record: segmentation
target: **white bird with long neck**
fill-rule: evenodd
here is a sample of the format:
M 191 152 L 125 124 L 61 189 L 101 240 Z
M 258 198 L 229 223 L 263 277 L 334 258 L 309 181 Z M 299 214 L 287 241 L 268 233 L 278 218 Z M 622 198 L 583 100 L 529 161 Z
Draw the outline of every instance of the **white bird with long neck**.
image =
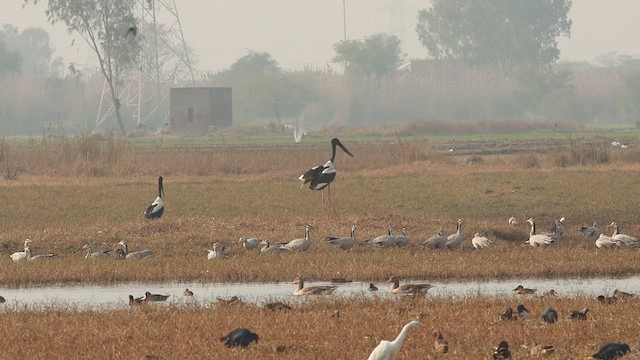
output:
M 447 239 L 446 247 L 449 248 L 454 248 L 460 246 L 464 239 L 463 237 L 462 230 L 463 219 L 458 219 L 457 224 L 457 229 L 456 233 L 449 235 Z
M 305 230 L 305 237 L 303 238 L 295 239 L 288 242 L 279 244 L 279 248 L 280 247 L 285 250 L 302 252 L 307 250 L 310 246 L 311 242 L 310 237 L 310 225 L 306 225 Z
M 611 237 L 616 240 L 620 242 L 620 245 L 624 245 L 628 247 L 632 247 L 635 248 L 639 246 L 640 246 L 640 243 L 638 239 L 629 235 L 619 233 L 620 227 L 619 229 L 619 225 L 615 222 L 613 222 L 608 226 L 612 226 L 614 229 L 614 231 Z
M 416 327 L 420 327 L 420 322 L 414 320 L 409 323 L 405 325 L 397 337 L 392 341 L 382 340 L 378 346 L 373 350 L 367 360 L 391 360 L 395 357 L 402 347 L 406 339 L 409 330 Z
M 146 219 L 157 219 L 161 217 L 164 211 L 164 204 L 163 197 L 164 193 L 163 184 L 163 177 L 159 175 L 158 182 L 158 195 L 154 202 L 149 205 L 144 214 Z
M 551 236 L 543 234 L 536 234 L 536 229 L 535 222 L 531 217 L 527 221 L 531 226 L 530 235 L 527 241 L 530 245 L 534 247 L 541 246 L 546 246 L 555 243 L 556 239 Z
M 339 249 L 346 250 L 350 249 L 354 246 L 356 242 L 355 225 L 351 225 L 351 237 L 336 237 L 330 236 L 326 238 L 327 243 L 328 243 Z
M 29 248 L 28 244 L 32 241 L 30 239 L 26 239 L 24 243 L 24 246 L 23 251 L 19 252 L 15 252 L 9 256 L 11 257 L 10 258 L 15 262 L 28 259 L 27 258 L 27 249 L 29 249 Z
M 124 240 L 117 243 L 122 246 L 124 253 L 125 258 L 127 259 L 136 258 L 141 259 L 146 257 L 152 254 L 153 253 L 152 251 L 147 249 L 139 251 L 133 252 L 129 252 L 128 249 L 128 244 Z

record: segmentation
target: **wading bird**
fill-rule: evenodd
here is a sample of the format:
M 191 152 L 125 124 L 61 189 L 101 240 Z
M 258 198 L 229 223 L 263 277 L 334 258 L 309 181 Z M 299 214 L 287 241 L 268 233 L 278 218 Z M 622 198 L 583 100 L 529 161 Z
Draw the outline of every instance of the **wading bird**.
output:
M 303 186 L 309 184 L 309 188 L 312 190 L 322 191 L 322 205 L 324 209 L 324 193 L 323 188 L 328 187 L 328 200 L 337 217 L 337 213 L 331 201 L 331 194 L 330 185 L 336 176 L 336 170 L 334 166 L 336 151 L 336 146 L 338 146 L 346 153 L 350 156 L 354 157 L 350 152 L 336 137 L 331 140 L 332 151 L 332 155 L 329 161 L 328 161 L 323 165 L 314 166 L 298 178 L 303 181 Z
M 420 322 L 414 320 L 409 323 L 405 325 L 397 337 L 392 341 L 385 340 L 381 340 L 380 344 L 372 351 L 368 359 L 369 360 L 390 360 L 394 358 L 396 354 L 400 351 L 406 339 L 409 330 L 416 327 L 420 326 Z
M 146 219 L 156 219 L 161 217 L 163 213 L 164 209 L 164 202 L 162 198 L 164 194 L 163 183 L 163 178 L 161 175 L 158 179 L 158 197 L 149 205 L 144 214 Z

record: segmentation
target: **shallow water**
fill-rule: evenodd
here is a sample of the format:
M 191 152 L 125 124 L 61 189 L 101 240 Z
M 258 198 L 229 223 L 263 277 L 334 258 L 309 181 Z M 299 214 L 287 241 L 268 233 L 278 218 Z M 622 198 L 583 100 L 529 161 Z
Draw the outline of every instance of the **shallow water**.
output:
M 42 307 L 46 306 L 80 308 L 115 308 L 128 306 L 128 296 L 141 297 L 147 292 L 171 295 L 167 303 L 182 304 L 194 300 L 204 304 L 216 302 L 218 297 L 227 299 L 235 295 L 248 302 L 260 303 L 273 299 L 294 301 L 305 297 L 291 295 L 297 286 L 288 282 L 276 283 L 192 283 L 172 282 L 170 283 L 123 283 L 112 285 L 52 285 L 22 288 L 0 288 L 0 293 L 8 302 L 2 305 L 5 309 L 14 306 Z M 623 278 L 561 279 L 518 279 L 460 282 L 438 282 L 415 280 L 406 281 L 411 283 L 426 282 L 434 285 L 427 296 L 464 296 L 468 295 L 513 296 L 512 290 L 518 285 L 538 289 L 537 295 L 553 288 L 562 297 L 584 296 L 593 297 L 602 294 L 610 294 L 616 289 L 636 293 L 640 287 L 640 275 Z M 333 294 L 344 296 L 372 296 L 376 294 L 382 296 L 394 296 L 387 293 L 389 284 L 383 283 L 376 284 L 380 290 L 374 293 L 367 291 L 369 283 L 353 282 L 337 284 L 338 288 Z M 183 292 L 186 287 L 195 293 L 193 298 L 184 297 Z M 326 282 L 312 282 L 307 285 L 330 285 Z

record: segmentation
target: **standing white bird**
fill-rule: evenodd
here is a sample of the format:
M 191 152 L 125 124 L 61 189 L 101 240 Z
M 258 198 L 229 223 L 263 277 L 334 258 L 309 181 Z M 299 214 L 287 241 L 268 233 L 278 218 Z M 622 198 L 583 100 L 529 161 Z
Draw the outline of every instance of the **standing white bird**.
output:
M 212 248 L 213 249 L 207 249 L 206 251 L 208 252 L 207 259 L 210 260 L 215 258 L 222 259 L 227 259 L 229 256 L 225 249 L 225 246 L 221 246 L 221 245 L 217 243 L 213 243 Z
M 128 250 L 128 244 L 124 240 L 117 243 L 122 246 L 124 253 L 124 255 L 126 259 L 135 258 L 141 259 L 146 257 L 152 254 L 153 253 L 152 251 L 147 249 L 130 253 Z
M 163 197 L 164 193 L 163 184 L 163 177 L 159 175 L 158 182 L 158 197 L 149 205 L 144 214 L 146 219 L 156 219 L 161 217 L 163 213 L 164 209 L 164 204 Z
M 346 250 L 350 249 L 354 246 L 356 242 L 355 225 L 351 225 L 351 237 L 334 237 L 332 236 L 326 237 L 326 241 L 330 244 L 339 249 Z
M 332 151 L 332 155 L 329 161 L 328 161 L 323 165 L 314 166 L 298 178 L 303 181 L 303 186 L 309 184 L 309 188 L 312 190 L 323 191 L 322 192 L 322 205 L 324 209 L 324 188 L 328 186 L 328 200 L 334 211 L 337 217 L 337 213 L 331 201 L 331 195 L 330 185 L 336 176 L 336 170 L 334 166 L 336 151 L 336 146 L 338 146 L 346 153 L 350 156 L 354 157 L 350 152 L 336 137 L 331 140 Z
M 97 252 L 93 252 L 90 244 L 85 244 L 82 249 L 86 249 L 87 253 L 85 256 L 85 260 L 86 259 L 102 258 L 110 256 L 109 252 L 112 250 L 104 250 Z
M 452 248 L 460 246 L 464 239 L 463 237 L 462 230 L 463 219 L 458 219 L 457 224 L 457 232 L 448 236 L 446 246 L 448 248 Z
M 550 235 L 544 234 L 535 234 L 536 229 L 535 222 L 531 217 L 527 221 L 531 226 L 530 234 L 529 238 L 526 242 L 533 246 L 533 247 L 549 245 L 555 243 L 556 239 Z
M 439 230 L 438 234 L 431 237 L 421 242 L 421 246 L 427 248 L 438 249 L 442 249 L 446 248 L 448 238 L 444 234 L 443 229 L 439 229 Z
M 392 360 L 401 349 L 406 339 L 409 330 L 416 327 L 420 326 L 420 322 L 414 320 L 409 323 L 405 325 L 397 337 L 392 341 L 382 340 L 371 353 L 367 360 Z
M 296 251 L 301 252 L 305 251 L 309 248 L 311 243 L 310 238 L 310 225 L 306 225 L 305 230 L 305 237 L 303 238 L 295 239 L 288 242 L 279 244 L 278 246 L 283 249 L 291 251 Z
M 488 248 L 492 243 L 493 242 L 486 237 L 481 236 L 480 233 L 475 233 L 475 234 L 472 240 L 472 245 L 473 245 L 475 249 L 479 249 Z
M 579 228 L 579 230 L 581 234 L 589 237 L 594 237 L 596 238 L 600 236 L 599 224 L 597 221 L 593 221 L 592 226 L 583 226 Z
M 32 241 L 30 239 L 26 239 L 24 242 L 24 246 L 23 251 L 19 252 L 15 252 L 9 256 L 11 257 L 10 258 L 15 262 L 28 259 L 27 258 L 27 249 L 29 248 L 28 244 Z
M 629 235 L 619 233 L 620 227 L 619 229 L 619 225 L 615 222 L 613 222 L 608 226 L 613 226 L 614 230 L 614 231 L 611 237 L 616 240 L 620 242 L 620 245 L 623 245 L 634 248 L 640 246 L 640 243 L 638 239 Z
M 240 237 L 238 242 L 243 244 L 241 245 L 247 250 L 256 249 L 261 242 L 261 240 L 257 238 L 250 238 Z

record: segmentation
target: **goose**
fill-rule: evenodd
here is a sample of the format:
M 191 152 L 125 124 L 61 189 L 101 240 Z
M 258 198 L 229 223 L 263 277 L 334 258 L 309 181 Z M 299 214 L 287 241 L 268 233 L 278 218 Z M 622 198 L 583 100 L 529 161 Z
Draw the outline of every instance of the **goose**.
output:
M 110 256 L 110 254 L 109 254 L 111 250 L 104 250 L 97 252 L 93 252 L 90 244 L 85 244 L 82 249 L 86 249 L 87 253 L 84 258 L 87 259 L 102 258 Z
M 529 354 L 533 357 L 538 357 L 547 355 L 552 354 L 555 352 L 555 346 L 551 344 L 537 344 L 534 340 L 531 345 L 523 345 L 523 348 L 529 350 Z
M 128 250 L 128 246 L 127 242 L 123 240 L 117 244 L 121 245 L 126 259 L 135 258 L 142 259 L 154 253 L 152 251 L 147 249 L 139 251 L 133 252 L 129 252 Z
M 511 359 L 511 354 L 509 349 L 509 345 L 506 341 L 502 340 L 496 348 L 492 356 L 493 358 L 494 359 Z
M 281 253 L 288 252 L 288 250 L 281 248 L 277 246 L 271 246 L 268 240 L 262 240 L 260 244 L 265 245 L 261 248 L 260 252 L 264 254 L 277 254 Z
M 428 284 L 407 284 L 399 285 L 399 278 L 395 276 L 391 276 L 387 282 L 392 284 L 389 291 L 394 294 L 412 294 L 414 295 L 418 293 L 423 292 L 426 294 L 429 289 L 433 287 L 432 285 Z
M 331 201 L 331 194 L 330 185 L 336 176 L 336 170 L 334 166 L 336 151 L 336 146 L 338 146 L 347 154 L 352 157 L 354 157 L 351 153 L 336 137 L 331 140 L 332 151 L 332 155 L 329 161 L 328 161 L 323 165 L 318 165 L 313 167 L 300 176 L 299 179 L 303 182 L 302 187 L 308 184 L 308 186 L 311 190 L 322 191 L 322 205 L 324 209 L 324 188 L 328 187 L 328 200 L 337 217 L 337 213 Z
M 448 238 L 444 235 L 443 230 L 444 229 L 440 229 L 437 235 L 435 235 L 421 242 L 420 244 L 422 247 L 436 249 L 441 249 L 446 248 Z
M 288 242 L 279 244 L 279 247 L 286 250 L 293 251 L 301 252 L 305 251 L 309 248 L 311 243 L 310 238 L 310 225 L 306 225 L 305 230 L 305 237 L 303 238 L 295 239 Z
M 593 221 L 592 226 L 583 226 L 579 228 L 579 232 L 583 235 L 588 237 L 592 237 L 596 238 L 600 236 L 599 224 L 597 221 Z
M 183 293 L 183 296 L 189 297 L 194 296 L 194 293 L 190 290 L 187 288 L 186 288 Z
M 28 247 L 24 250 L 27 254 L 27 260 L 30 261 L 34 261 L 49 260 L 51 259 L 56 255 L 51 253 L 47 254 L 41 254 L 33 256 L 30 248 Z
M 239 241 L 246 250 L 250 250 L 254 249 L 258 247 L 261 241 L 260 239 L 256 238 L 249 238 L 241 237 L 240 236 Z
M 164 193 L 163 184 L 163 177 L 159 175 L 158 182 L 158 196 L 147 208 L 144 214 L 145 219 L 157 219 L 161 217 L 164 211 L 164 204 L 163 197 Z
M 151 293 L 147 291 L 145 294 L 144 301 L 156 302 L 165 301 L 170 297 L 170 295 L 154 294 Z
M 597 353 L 592 355 L 592 358 L 599 359 L 604 359 L 609 360 L 618 359 L 622 357 L 631 351 L 629 345 L 624 343 L 609 343 L 602 346 Z
M 576 310 L 572 310 L 570 316 L 571 319 L 580 320 L 587 320 L 587 315 L 589 310 L 588 308 L 584 308 L 582 311 Z
M 563 224 L 566 219 L 564 218 L 566 217 L 562 217 L 559 219 L 555 219 L 554 222 L 553 227 L 553 231 L 558 237 L 559 239 L 564 233 L 564 226 Z
M 448 352 L 448 342 L 439 331 L 435 330 L 437 331 L 432 332 L 435 339 L 434 344 L 434 348 L 436 353 L 444 354 Z
M 553 324 L 557 322 L 558 316 L 557 311 L 552 308 L 547 308 L 543 313 L 541 316 L 541 320 L 546 323 Z
M 463 221 L 462 219 L 458 219 L 457 224 L 457 232 L 448 236 L 446 246 L 448 248 L 454 248 L 459 246 L 463 241 L 462 227 Z
M 403 247 L 407 246 L 410 242 L 410 239 L 408 235 L 408 231 L 407 231 L 406 227 L 403 227 L 401 231 L 402 231 L 402 235 L 395 235 L 396 245 L 398 247 Z
M 597 240 L 596 238 L 595 245 L 599 248 L 610 248 L 616 246 L 620 247 L 620 241 L 601 233 L 598 238 Z
M 142 297 L 135 298 L 131 295 L 129 295 L 128 297 L 129 299 L 129 303 L 128 301 L 129 306 L 141 305 L 144 304 L 145 299 Z
M 476 233 L 472 239 L 472 244 L 475 249 L 481 249 L 488 248 L 492 243 L 493 242 L 486 237 L 481 236 L 480 233 Z
M 337 289 L 337 286 L 318 286 L 304 287 L 304 279 L 301 277 L 296 277 L 292 282 L 292 284 L 297 284 L 298 286 L 294 293 L 292 294 L 297 295 L 326 295 L 330 294 Z
M 368 358 L 368 360 L 389 360 L 393 359 L 402 347 L 406 339 L 409 330 L 416 327 L 420 327 L 420 322 L 415 320 L 410 322 L 404 326 L 399 334 L 393 341 L 383 340 L 376 346 Z
M 634 248 L 640 246 L 640 243 L 638 239 L 634 237 L 624 234 L 619 233 L 619 226 L 616 222 L 612 222 L 609 226 L 611 226 L 615 229 L 611 237 L 616 240 L 619 241 L 620 245 L 623 245 Z
M 521 285 L 518 285 L 515 289 L 511 290 L 513 291 L 520 295 L 529 295 L 534 294 L 537 290 L 538 289 L 532 288 L 525 288 Z
M 227 348 L 239 346 L 244 348 L 248 346 L 252 342 L 258 343 L 259 336 L 248 329 L 244 328 L 236 328 L 227 334 L 227 335 L 220 338 L 220 342 L 224 343 Z
M 11 257 L 10 258 L 15 262 L 28 259 L 27 258 L 27 249 L 29 248 L 28 244 L 32 241 L 30 239 L 26 239 L 24 242 L 24 246 L 23 251 L 19 252 L 15 252 L 9 256 Z
M 207 249 L 206 251 L 208 252 L 207 259 L 210 260 L 215 258 L 222 259 L 227 259 L 229 256 L 225 249 L 225 246 L 220 246 L 220 244 L 216 243 L 212 244 L 212 249 Z
M 531 229 L 529 239 L 525 242 L 528 242 L 531 246 L 535 247 L 540 246 L 546 246 L 552 244 L 556 242 L 555 238 L 549 235 L 541 234 L 535 234 L 536 229 L 535 222 L 531 217 L 526 221 L 531 225 Z
M 330 236 L 325 239 L 328 243 L 339 249 L 346 250 L 350 249 L 354 246 L 356 242 L 355 225 L 351 225 L 351 237 L 336 237 Z
M 397 238 L 393 234 L 393 230 L 392 226 L 388 226 L 387 230 L 388 230 L 387 234 L 376 237 L 376 238 L 365 241 L 364 243 L 368 245 L 372 245 L 378 248 L 386 248 L 396 246 L 397 242 Z

